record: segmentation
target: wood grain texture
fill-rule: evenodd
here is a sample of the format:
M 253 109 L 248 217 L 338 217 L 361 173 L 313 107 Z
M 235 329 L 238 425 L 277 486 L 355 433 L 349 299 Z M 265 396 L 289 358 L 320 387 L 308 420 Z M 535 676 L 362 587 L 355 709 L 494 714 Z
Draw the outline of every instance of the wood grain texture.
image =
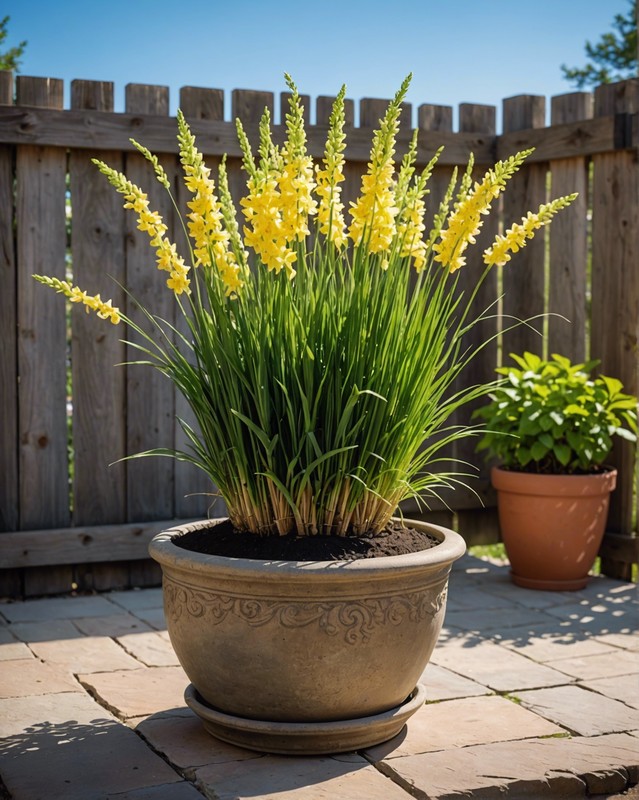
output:
M 181 109 L 190 124 L 194 120 L 224 120 L 224 92 L 220 89 L 213 89 L 187 86 L 180 89 L 179 104 Z
M 16 164 L 17 190 L 18 334 L 20 473 L 20 526 L 24 529 L 68 525 L 70 517 L 67 460 L 67 436 L 65 362 L 66 350 L 65 303 L 50 290 L 33 280 L 33 273 L 65 278 L 65 208 L 66 153 L 56 148 L 26 146 L 18 148 Z M 52 89 L 50 102 L 61 102 L 61 92 L 47 79 L 22 79 L 18 78 L 18 100 L 28 98 L 30 102 L 47 102 L 47 87 Z
M 484 275 L 483 251 L 491 244 L 499 230 L 499 207 L 496 203 L 492 212 L 481 219 L 483 223 L 474 245 L 469 246 L 466 252 L 466 265 L 459 271 L 458 290 L 463 293 L 464 303 L 468 302 L 480 280 L 484 276 L 470 308 L 470 319 L 481 318 L 470 331 L 462 348 L 477 352 L 456 383 L 456 390 L 487 384 L 494 381 L 498 355 L 497 346 L 498 322 L 498 271 L 493 268 Z M 490 488 L 489 466 L 484 453 L 476 454 L 477 437 L 473 436 L 457 441 L 454 451 L 458 469 L 471 474 L 464 480 L 466 486 L 456 490 L 452 501 L 456 509 L 466 506 L 478 506 L 478 495 L 485 506 L 495 505 L 495 497 Z M 461 131 L 480 134 L 490 137 L 495 134 L 496 110 L 494 106 L 463 104 L 459 110 L 459 123 Z M 477 421 L 472 419 L 473 412 L 486 401 L 477 401 L 463 405 L 454 421 L 465 426 L 475 425 Z M 480 182 L 485 170 L 481 165 L 473 169 L 473 179 Z M 457 495 L 464 495 L 464 504 L 458 501 Z M 474 465 L 468 469 L 465 464 Z
M 14 85 L 13 72 L 6 70 L 0 70 L 0 105 L 13 105 L 14 99 Z
M 126 337 L 126 331 L 85 312 L 85 307 L 74 305 L 72 311 L 73 434 L 75 464 L 74 487 L 74 523 L 82 525 L 125 522 L 126 516 L 126 466 L 113 463 L 126 456 L 126 368 L 113 366 L 125 361 L 125 349 L 120 339 Z M 114 307 L 124 308 L 125 294 L 120 286 L 125 280 L 124 245 L 124 212 L 121 199 L 90 159 L 93 154 L 82 151 L 71 151 L 69 163 L 72 216 L 71 242 L 74 283 L 92 295 L 99 293 L 103 299 L 112 299 Z M 101 82 L 74 82 L 73 103 L 85 103 L 91 108 L 107 111 L 112 103 L 112 89 Z M 114 168 L 121 172 L 123 165 L 122 155 L 116 151 L 99 154 Z
M 174 391 L 170 382 L 155 369 L 140 365 L 128 365 L 126 378 L 127 414 L 127 453 L 131 455 L 153 448 L 174 446 Z M 154 252 L 147 233 L 138 231 L 136 215 L 129 213 L 125 215 L 126 235 L 126 286 L 130 293 L 126 309 L 127 316 L 137 325 L 148 331 L 149 324 L 136 301 L 154 314 L 172 323 L 174 319 L 175 297 L 166 285 L 165 275 L 156 269 Z M 174 505 L 174 464 L 171 458 L 156 458 L 150 470 L 145 459 L 129 461 L 127 467 L 127 517 L 131 522 L 172 518 Z M 168 237 L 173 235 L 173 210 L 167 192 L 156 180 L 151 165 L 138 153 L 126 156 L 124 170 L 129 180 L 146 191 L 149 198 L 149 208 L 159 212 L 168 228 Z M 127 112 L 159 113 L 168 106 L 168 91 L 162 91 L 165 87 L 136 87 L 126 95 Z M 174 175 L 176 170 L 175 156 L 167 156 L 161 160 L 169 175 Z M 145 354 L 130 346 L 127 351 L 127 361 L 145 360 Z M 130 341 L 144 344 L 139 334 L 130 330 Z M 159 333 L 154 331 L 153 336 L 159 339 Z
M 0 144 L 0 286 L 0 340 L 3 344 L 0 348 L 0 417 L 3 432 L 0 436 L 0 472 L 2 476 L 0 483 L 0 531 L 17 530 L 19 521 L 19 492 L 18 445 L 15 433 L 18 429 L 17 316 L 16 293 L 17 289 L 16 258 L 14 242 L 14 219 L 15 207 L 14 184 L 14 169 L 15 147 Z M 0 102 L 13 99 L 13 85 L 12 78 L 10 92 L 3 93 L 3 87 L 12 76 L 10 72 L 0 72 Z
M 273 92 L 236 89 L 232 91 L 232 120 L 240 119 L 242 123 L 249 122 L 256 123 L 262 116 L 267 107 L 272 121 L 274 117 L 274 96 Z M 233 132 L 235 132 L 235 126 L 233 123 Z M 238 151 L 233 155 L 239 155 Z
M 144 523 L 128 523 L 116 525 L 77 526 L 72 528 L 50 529 L 16 532 L 3 534 L 0 552 L 0 570 L 45 566 L 92 563 L 108 561 L 148 560 L 148 544 L 157 533 L 171 528 L 180 523 L 173 519 Z
M 18 336 L 18 369 L 19 488 L 20 528 L 25 529 L 68 525 L 70 520 L 67 450 L 66 365 L 67 337 L 65 319 L 65 303 L 50 290 L 35 282 L 31 275 L 35 273 L 64 278 L 66 249 L 65 208 L 66 153 L 55 147 L 17 147 L 16 164 L 16 221 Z M 19 76 L 17 82 L 17 103 L 62 108 L 62 81 Z M 44 571 L 24 571 L 22 588 L 27 596 L 69 589 L 72 583 L 72 569 L 65 565 Z
M 502 268 L 503 282 L 503 358 L 505 363 L 510 364 L 509 353 L 520 354 L 527 350 L 541 355 L 543 348 L 543 320 L 540 316 L 545 312 L 545 248 L 544 233 L 542 230 Z M 516 223 L 530 211 L 535 211 L 547 199 L 547 164 L 525 163 L 511 179 L 503 195 L 503 206 L 504 230 Z M 506 132 L 543 126 L 545 122 L 545 97 L 523 95 L 505 100 L 503 104 L 503 125 Z M 507 154 L 514 155 L 515 150 Z
M 125 361 L 125 347 L 121 340 L 127 337 L 123 326 L 115 327 L 92 314 L 88 315 L 83 307 L 73 305 L 72 310 L 72 339 L 74 478 L 74 525 L 122 524 L 126 519 L 126 463 L 115 463 L 126 455 L 126 368 L 120 365 Z M 91 161 L 91 157 L 98 157 L 120 172 L 123 166 L 123 155 L 117 151 L 101 151 L 71 150 L 69 160 L 72 219 L 71 242 L 74 283 L 91 294 L 99 293 L 103 299 L 112 299 L 114 307 L 123 308 L 125 304 L 123 285 L 125 280 L 124 239 L 124 211 L 120 197 Z M 127 586 L 129 578 L 129 566 L 120 564 L 102 564 L 89 567 L 80 564 L 74 570 L 74 581 L 80 590 L 88 591 Z M 73 81 L 70 101 L 73 107 L 104 111 L 113 110 L 113 83 L 94 81 Z
M 549 229 L 549 263 L 548 310 L 551 315 L 548 320 L 548 352 L 561 354 L 576 362 L 584 361 L 586 351 L 586 310 L 588 243 L 588 161 L 583 157 L 551 160 L 549 165 L 551 176 L 551 198 L 578 192 L 578 199 L 556 216 Z M 590 93 L 578 92 L 551 98 L 551 124 L 557 124 L 578 121 L 592 113 L 592 97 Z
M 73 110 L 57 112 L 45 109 L 0 106 L 0 144 L 36 144 L 78 148 L 135 151 L 129 140 L 132 136 L 156 153 L 177 153 L 174 119 L 150 114 L 110 114 L 96 111 L 88 112 Z M 438 131 L 436 136 L 422 138 L 418 154 L 418 163 L 425 164 L 442 143 L 446 148 L 442 156 L 442 164 L 456 164 L 467 162 L 469 154 L 473 151 L 477 163 L 489 164 L 494 162 L 495 139 L 469 134 Z M 192 128 L 202 152 L 207 155 L 242 156 L 237 138 L 235 123 L 204 119 L 193 121 Z M 349 128 L 345 156 L 350 161 L 367 161 L 370 153 L 372 128 L 354 128 Z M 324 150 L 326 133 L 325 126 L 311 126 L 308 130 L 308 152 L 315 157 L 322 157 Z M 406 152 L 410 139 L 410 130 L 402 128 L 398 136 L 398 152 Z M 286 136 L 285 127 L 275 124 L 272 129 L 274 143 L 282 144 Z M 257 123 L 246 122 L 246 128 L 250 141 L 258 142 L 259 134 Z M 250 119 L 250 103 L 242 103 L 238 102 L 244 120 Z M 612 146 L 614 124 L 612 119 L 606 127 L 610 134 L 606 142 Z M 254 106 L 263 110 L 256 102 Z
M 600 372 L 621 379 L 627 392 L 636 395 L 639 389 L 639 271 L 637 267 L 637 244 L 639 240 L 639 166 L 635 152 L 616 152 L 593 157 L 592 288 L 591 356 L 601 360 Z M 608 523 L 609 531 L 630 535 L 633 527 L 635 481 L 634 470 L 636 449 L 633 445 L 617 438 L 610 461 L 619 469 L 616 491 L 612 495 Z M 599 87 L 595 93 L 595 115 L 626 112 L 635 114 L 639 109 L 639 79 Z M 609 574 L 624 578 L 624 571 L 615 569 L 614 564 L 607 563 L 603 566 Z

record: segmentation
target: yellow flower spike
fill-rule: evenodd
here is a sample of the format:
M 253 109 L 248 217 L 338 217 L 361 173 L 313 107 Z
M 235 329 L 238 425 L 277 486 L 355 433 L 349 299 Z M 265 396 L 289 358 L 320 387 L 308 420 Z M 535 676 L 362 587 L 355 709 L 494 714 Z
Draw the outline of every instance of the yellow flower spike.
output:
M 140 144 L 135 140 L 131 138 L 130 141 L 136 148 L 152 165 L 156 174 L 157 180 L 163 185 L 165 189 L 170 190 L 170 183 L 167 175 L 164 169 L 160 164 L 157 156 L 153 155 L 147 148 Z
M 480 184 L 476 182 L 472 190 L 468 191 L 463 180 L 459 198 L 448 220 L 448 227 L 441 234 L 441 241 L 433 246 L 432 250 L 436 253 L 434 260 L 440 263 L 452 273 L 465 264 L 464 252 L 469 244 L 473 244 L 482 224 L 481 216 L 487 214 L 493 201 L 498 197 L 505 188 L 506 182 L 516 171 L 532 150 L 520 152 L 504 161 L 498 162 L 493 169 L 488 170 Z
M 541 205 L 537 213 L 528 212 L 527 216 L 522 218 L 522 222 L 513 224 L 511 228 L 503 235 L 498 235 L 492 245 L 484 252 L 483 259 L 487 266 L 504 266 L 510 259 L 510 252 L 516 253 L 526 245 L 528 239 L 532 239 L 538 229 L 549 223 L 557 212 L 571 204 L 579 194 L 575 193 L 554 200 L 549 203 Z
M 63 294 L 75 303 L 81 303 L 85 305 L 87 312 L 91 309 L 95 311 L 100 318 L 104 319 L 108 319 L 114 324 L 118 324 L 121 319 L 119 309 L 112 306 L 112 300 L 102 301 L 99 294 L 92 296 L 88 295 L 77 286 L 71 286 L 68 281 L 41 275 L 32 275 L 38 282 L 53 289 L 57 292 Z
M 123 194 L 125 199 L 124 208 L 134 210 L 138 215 L 138 229 L 148 233 L 151 245 L 156 251 L 158 268 L 169 271 L 173 270 L 181 259 L 177 256 L 175 247 L 165 236 L 168 229 L 159 212 L 148 210 L 148 199 L 146 194 L 138 187 L 126 178 L 124 174 L 117 171 L 98 159 L 92 159 L 92 161 L 119 193 Z M 149 159 L 159 167 L 158 180 L 163 171 L 152 155 Z M 187 286 L 180 291 L 187 291 L 189 282 L 184 272 L 184 280 Z M 142 153 L 146 148 L 141 148 Z
M 356 245 L 360 245 L 365 235 L 365 245 L 368 253 L 377 253 L 389 250 L 396 232 L 395 219 L 398 213 L 393 186 L 395 141 L 398 130 L 402 102 L 406 94 L 412 76 L 408 75 L 389 106 L 379 128 L 375 131 L 367 173 L 362 178 L 361 193 L 359 199 L 351 205 L 352 224 L 349 228 L 349 235 Z
M 403 162 L 398 182 L 404 185 L 403 194 L 404 200 L 398 216 L 397 234 L 400 245 L 400 257 L 412 257 L 414 267 L 418 273 L 422 271 L 425 265 L 428 251 L 427 243 L 423 240 L 425 208 L 423 197 L 428 193 L 427 184 L 435 165 L 444 147 L 440 147 L 412 186 L 408 185 L 414 169 L 412 165 L 416 157 L 417 130 L 413 137 L 409 151 Z
M 308 217 L 317 214 L 317 204 L 311 195 L 315 186 L 312 157 L 306 153 L 306 136 L 304 127 L 303 108 L 296 85 L 287 73 L 284 78 L 291 92 L 289 100 L 289 111 L 286 116 L 287 139 L 281 151 L 282 162 L 278 178 L 278 186 L 280 194 L 280 208 L 282 220 L 282 234 L 286 242 L 303 241 L 309 234 Z
M 343 85 L 334 102 L 329 122 L 329 128 L 323 161 L 324 169 L 316 168 L 316 186 L 315 191 L 320 200 L 317 213 L 317 223 L 320 231 L 340 250 L 346 243 L 346 227 L 343 212 L 344 206 L 341 200 L 341 188 L 339 184 L 344 181 L 344 163 L 345 135 L 343 130 L 345 122 L 344 101 L 347 86 Z
M 191 211 L 187 216 L 189 233 L 194 242 L 193 254 L 196 266 L 210 267 L 215 266 L 219 274 L 227 295 L 237 292 L 243 284 L 237 277 L 238 268 L 235 254 L 228 248 L 231 236 L 223 224 L 225 220 L 221 204 L 215 193 L 215 184 L 210 175 L 210 169 L 205 166 L 202 155 L 196 148 L 195 139 L 182 112 L 178 110 L 178 140 L 180 147 L 180 159 L 185 173 L 185 184 L 195 197 L 186 204 Z M 181 267 L 174 268 L 167 284 L 177 294 L 189 291 L 185 268 L 182 261 Z

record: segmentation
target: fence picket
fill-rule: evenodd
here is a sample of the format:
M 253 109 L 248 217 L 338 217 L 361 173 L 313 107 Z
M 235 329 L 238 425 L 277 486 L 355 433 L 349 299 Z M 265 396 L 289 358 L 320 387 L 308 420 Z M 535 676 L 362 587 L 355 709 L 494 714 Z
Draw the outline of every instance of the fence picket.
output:
M 585 358 L 586 334 L 587 246 L 588 163 L 585 158 L 556 159 L 550 162 L 551 182 L 551 197 L 558 197 L 578 191 L 579 197 L 554 220 L 549 230 L 550 266 L 549 270 L 548 309 L 552 315 L 548 320 L 548 352 L 561 354 L 578 363 Z M 584 92 L 577 92 L 551 98 L 551 124 L 562 124 L 592 117 L 592 94 Z
M 543 329 L 543 320 L 538 318 L 528 324 L 516 324 L 519 319 L 523 321 L 544 313 L 545 307 L 545 282 L 544 277 L 545 243 L 543 233 L 527 243 L 526 247 L 517 254 L 515 263 L 503 266 L 503 310 L 506 317 L 503 324 L 504 329 L 515 323 L 515 328 L 504 333 L 502 338 L 504 360 L 509 363 L 508 354 L 512 352 L 519 354 L 527 350 L 541 355 L 544 341 L 539 334 Z M 525 163 L 509 182 L 508 188 L 503 197 L 504 229 L 508 228 L 546 200 L 547 176 L 547 165 L 543 163 Z M 526 129 L 543 127 L 545 123 L 545 97 L 521 95 L 503 100 L 503 126 L 506 133 Z
M 5 434 L 0 437 L 0 469 L 5 479 L 0 484 L 0 531 L 16 530 L 18 526 L 18 451 L 16 439 L 11 433 L 18 430 L 16 335 L 17 327 L 16 304 L 16 260 L 13 229 L 15 205 L 13 185 L 13 163 L 16 149 L 10 145 L 0 145 L 0 284 L 3 288 L 0 294 L 0 340 L 2 344 L 0 351 L 0 417 Z M 10 106 L 13 102 L 13 77 L 11 72 L 0 72 L 0 104 Z
M 117 461 L 126 455 L 126 368 L 119 365 L 125 361 L 125 348 L 121 340 L 123 330 L 85 313 L 84 307 L 73 305 L 71 314 L 72 334 L 72 372 L 74 471 L 74 505 L 73 520 L 75 525 L 100 525 L 106 520 L 112 523 L 126 523 L 126 465 Z M 73 281 L 90 294 L 100 293 L 103 299 L 112 299 L 114 307 L 125 308 L 125 295 L 122 286 L 125 281 L 124 240 L 124 212 L 121 199 L 90 160 L 98 157 L 120 172 L 124 168 L 121 152 L 72 150 L 69 159 L 72 222 L 71 237 Z M 129 574 L 128 567 L 116 564 L 76 566 L 75 577 L 79 588 L 87 590 L 127 586 Z M 113 84 L 109 82 L 77 80 L 71 84 L 71 107 L 109 112 L 113 112 Z
M 170 383 L 153 368 L 134 365 L 127 368 L 127 453 L 133 454 L 152 448 L 173 445 L 174 396 Z M 169 322 L 173 323 L 174 297 L 165 284 L 164 275 L 158 273 L 147 233 L 138 231 L 135 215 L 129 212 L 126 217 L 126 285 L 131 294 L 127 304 L 127 315 L 145 330 L 149 325 L 136 302 L 136 298 L 155 314 Z M 171 459 L 157 459 L 152 470 L 146 469 L 145 460 L 134 460 L 127 464 L 127 501 L 129 521 L 146 521 L 171 518 L 173 514 L 174 480 L 174 467 Z M 126 156 L 124 170 L 128 178 L 146 192 L 149 198 L 149 208 L 159 211 L 171 235 L 173 224 L 172 208 L 165 191 L 155 179 L 151 165 L 138 153 Z M 126 110 L 132 113 L 161 115 L 168 112 L 168 91 L 166 87 L 129 84 L 126 88 Z M 145 354 L 129 347 L 127 360 L 144 360 Z M 176 157 L 161 157 L 167 173 L 171 175 Z M 143 343 L 139 336 L 132 331 L 126 331 L 132 342 Z
M 597 155 L 593 159 L 592 295 L 591 356 L 601 360 L 600 372 L 621 379 L 627 392 L 637 395 L 639 389 L 638 360 L 639 325 L 639 272 L 637 268 L 637 243 L 639 239 L 639 169 L 635 150 Z M 616 441 L 610 462 L 619 470 L 617 488 L 611 499 L 608 527 L 611 531 L 628 534 L 633 530 L 634 504 L 636 447 L 625 441 Z M 639 112 L 639 78 L 618 83 L 600 86 L 595 91 L 595 116 Z M 628 576 L 631 566 L 603 563 L 607 573 L 623 578 Z
M 67 446 L 66 385 L 65 364 L 67 344 L 64 303 L 54 293 L 32 280 L 32 273 L 50 275 L 65 279 L 65 207 L 66 153 L 57 147 L 18 146 L 16 156 L 16 190 L 18 341 L 18 373 L 20 377 L 18 396 L 19 429 L 20 527 L 24 530 L 48 527 L 67 527 L 70 521 Z M 63 84 L 59 80 L 18 76 L 16 84 L 18 105 L 61 108 Z M 25 572 L 25 594 L 40 594 L 44 587 L 55 586 L 57 591 L 71 589 L 72 568 L 56 567 L 54 573 L 37 568 Z
M 478 471 L 474 473 L 472 467 L 467 470 L 471 475 L 464 480 L 468 488 L 462 487 L 458 490 L 462 496 L 459 502 L 455 498 L 458 530 L 464 535 L 476 537 L 481 530 L 483 540 L 495 540 L 498 528 L 494 497 L 490 487 L 489 470 L 483 454 L 476 454 L 477 438 L 471 437 L 457 442 L 454 452 L 460 469 L 465 464 L 474 465 Z M 487 274 L 475 297 L 470 316 L 487 315 L 474 326 L 465 345 L 471 349 L 480 351 L 464 371 L 456 385 L 456 389 L 488 383 L 494 379 L 498 353 L 497 346 L 498 321 L 497 317 L 498 283 L 497 270 L 493 268 Z M 465 300 L 471 296 L 480 277 L 486 269 L 482 255 L 498 233 L 499 221 L 498 215 L 491 214 L 483 218 L 483 224 L 475 245 L 468 249 L 467 262 L 460 271 L 458 288 L 463 291 Z M 461 104 L 459 110 L 459 123 L 460 131 L 484 134 L 488 137 L 496 134 L 496 107 L 474 104 Z M 472 412 L 483 403 L 475 402 L 462 407 L 457 422 L 465 425 L 473 423 Z M 474 180 L 481 180 L 485 171 L 485 165 L 477 165 L 473 171 Z M 494 506 L 477 513 L 478 496 L 486 506 Z

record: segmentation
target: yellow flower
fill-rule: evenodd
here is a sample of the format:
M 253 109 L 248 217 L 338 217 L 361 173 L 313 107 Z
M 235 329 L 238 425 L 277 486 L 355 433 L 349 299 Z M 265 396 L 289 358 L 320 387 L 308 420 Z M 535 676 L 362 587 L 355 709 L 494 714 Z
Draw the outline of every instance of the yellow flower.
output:
M 558 211 L 572 203 L 577 196 L 577 193 L 558 198 L 546 204 L 542 204 L 536 214 L 529 211 L 520 223 L 516 223 L 503 235 L 498 235 L 492 245 L 484 252 L 483 259 L 488 266 L 503 266 L 511 259 L 510 252 L 516 253 L 526 245 L 528 239 L 532 239 L 538 229 L 550 222 L 552 218 Z
M 411 75 L 405 81 L 388 108 L 379 129 L 375 132 L 367 172 L 362 178 L 360 198 L 351 205 L 352 223 L 349 228 L 349 235 L 356 245 L 364 244 L 369 253 L 377 253 L 389 250 L 396 232 L 395 219 L 399 210 L 395 204 L 394 179 L 394 163 L 393 159 L 396 135 L 399 128 L 399 117 L 401 109 L 401 103 L 407 91 Z
M 148 202 L 147 195 L 138 187 L 126 178 L 124 174 L 118 172 L 99 160 L 91 159 L 119 193 L 123 194 L 125 199 L 124 207 L 135 211 L 138 215 L 138 229 L 147 232 L 150 238 L 151 246 L 156 249 L 157 265 L 159 269 L 171 272 L 177 270 L 183 277 L 178 294 L 184 291 L 189 292 L 189 280 L 185 277 L 188 271 L 181 258 L 177 255 L 175 247 L 165 236 L 168 229 L 161 216 L 157 211 L 148 211 Z M 134 142 L 136 146 L 154 165 L 158 179 L 163 185 L 167 185 L 168 179 L 157 161 L 157 157 L 151 156 L 146 149 Z
M 227 296 L 237 292 L 242 288 L 243 282 L 239 276 L 240 270 L 236 260 L 236 255 L 229 248 L 231 236 L 224 226 L 224 217 L 221 204 L 216 195 L 214 182 L 210 175 L 210 169 L 204 165 L 202 156 L 195 146 L 195 140 L 182 113 L 178 111 L 178 139 L 180 146 L 180 157 L 185 175 L 185 184 L 195 197 L 186 204 L 191 211 L 187 216 L 189 233 L 194 242 L 193 254 L 195 259 L 195 266 L 211 267 L 215 266 L 219 274 Z M 186 279 L 183 271 L 175 270 L 176 274 L 171 277 L 171 286 L 177 294 L 181 291 L 188 291 L 188 281 L 185 289 L 182 288 Z
M 476 182 L 472 191 L 467 191 L 463 185 L 461 195 L 448 219 L 448 227 L 441 234 L 440 242 L 433 245 L 433 251 L 437 254 L 434 259 L 453 272 L 465 265 L 464 252 L 469 244 L 473 244 L 482 224 L 481 216 L 488 214 L 492 203 L 504 189 L 507 181 L 519 167 L 522 162 L 532 151 L 528 150 L 519 153 L 505 161 L 500 162 L 486 173 L 480 184 Z
M 343 155 L 345 135 L 343 129 L 345 120 L 344 109 L 344 99 L 346 87 L 342 86 L 333 105 L 332 111 L 329 122 L 329 129 L 323 161 L 324 169 L 316 165 L 316 177 L 317 183 L 315 191 L 320 200 L 317 213 L 319 230 L 339 249 L 346 245 L 346 228 L 343 212 L 344 206 L 341 200 L 341 194 L 342 188 L 338 185 L 345 180 L 343 171 L 345 160 Z
M 89 309 L 96 311 L 98 316 L 103 319 L 108 319 L 114 324 L 118 324 L 121 319 L 119 309 L 112 306 L 112 300 L 102 301 L 99 294 L 92 296 L 88 295 L 77 286 L 72 286 L 68 281 L 41 275 L 34 275 L 33 277 L 42 284 L 54 289 L 57 292 L 63 294 L 71 300 L 71 302 L 84 304 L 88 313 Z

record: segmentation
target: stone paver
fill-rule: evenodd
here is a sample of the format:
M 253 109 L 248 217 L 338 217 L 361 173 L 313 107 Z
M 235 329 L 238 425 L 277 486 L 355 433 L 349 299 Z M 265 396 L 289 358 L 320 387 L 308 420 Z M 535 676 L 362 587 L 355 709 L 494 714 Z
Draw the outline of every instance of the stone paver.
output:
M 111 616 L 82 618 L 74 620 L 73 624 L 81 633 L 91 636 L 97 636 L 116 637 L 136 632 L 146 632 L 152 629 L 138 618 L 129 612 L 123 612 Z
M 160 630 L 166 630 L 166 624 L 163 608 L 149 608 L 147 609 L 141 609 L 135 612 L 136 616 L 153 629 Z
M 175 708 L 185 708 L 184 693 L 189 681 L 181 667 L 168 667 L 144 668 L 133 670 L 121 670 L 110 672 L 78 675 L 78 679 L 107 707 L 114 710 L 118 716 L 125 718 L 149 715 Z
M 472 610 L 459 610 L 446 613 L 446 626 L 475 631 L 489 632 L 493 630 L 501 630 L 518 626 L 542 624 L 548 621 L 546 614 L 542 611 L 515 606 L 506 605 L 499 608 L 485 609 L 481 607 L 476 607 Z
M 639 654 L 617 650 L 606 653 L 597 654 L 571 658 L 564 658 L 560 660 L 548 662 L 548 666 L 574 677 L 583 680 L 600 678 L 610 676 L 621 676 L 639 672 Z
M 82 636 L 77 639 L 71 639 L 35 642 L 29 645 L 37 657 L 50 664 L 56 664 L 64 667 L 74 674 L 80 673 L 101 672 L 122 669 L 138 669 L 144 667 L 140 662 L 126 653 L 124 649 L 110 639 L 105 637 Z
M 33 654 L 29 648 L 22 642 L 13 639 L 10 641 L 5 641 L 0 644 L 0 661 L 24 659 L 32 658 Z
M 154 588 L 141 591 L 137 590 L 112 591 L 105 595 L 109 600 L 124 609 L 135 612 L 142 610 L 159 608 L 163 608 L 163 598 L 161 588 Z
M 38 797 L 50 800 L 102 800 L 106 797 L 116 797 L 118 793 L 181 781 L 180 776 L 144 744 L 136 734 L 118 721 L 85 694 L 50 694 L 45 697 L 24 697 L 0 701 L 0 749 L 3 779 L 14 800 L 33 800 Z
M 74 625 L 70 620 L 49 620 L 45 622 L 30 621 L 32 622 L 20 622 L 9 625 L 9 629 L 16 638 L 26 643 L 46 641 L 56 641 L 81 638 L 82 634 Z
M 0 698 L 24 697 L 31 695 L 40 695 L 58 692 L 82 692 L 81 687 L 73 677 L 62 668 L 46 664 L 34 658 L 16 660 L 0 661 Z
M 465 747 L 472 745 L 564 734 L 565 730 L 503 697 L 493 696 L 484 696 L 427 704 L 410 719 L 406 729 L 391 741 L 365 751 L 374 762 L 427 752 Z
M 508 692 L 521 689 L 560 685 L 566 682 L 566 675 L 540 664 L 489 641 L 462 637 L 447 642 L 445 647 L 435 649 L 431 659 L 435 663 L 499 692 Z
M 29 600 L 18 603 L 8 603 L 0 605 L 0 613 L 10 622 L 41 622 L 51 620 L 65 620 L 83 617 L 112 615 L 117 608 L 104 596 L 83 596 L 81 597 L 64 597 Z
M 429 663 L 419 681 L 425 686 L 427 701 L 429 702 L 481 695 L 491 693 L 488 688 L 433 663 Z
M 558 723 L 582 736 L 595 736 L 600 734 L 627 731 L 639 727 L 639 712 L 616 700 L 608 698 L 579 686 L 561 686 L 552 688 L 516 693 L 522 704 L 538 714 Z
M 592 680 L 580 681 L 580 684 L 591 690 L 624 703 L 634 708 L 639 709 L 639 677 L 636 673 L 631 675 L 608 677 Z
M 460 800 L 465 797 L 475 800 L 495 800 L 502 797 L 536 800 L 555 798 L 559 800 L 569 800 L 586 797 L 586 791 L 599 790 L 604 783 L 613 791 L 620 791 L 639 777 L 635 765 L 637 761 L 636 740 L 626 734 L 615 734 L 603 737 L 572 739 L 567 738 L 524 741 L 483 745 L 394 759 L 380 765 L 384 772 L 400 780 L 407 788 L 418 787 L 420 797 L 427 797 L 431 800 Z M 610 764 L 615 764 L 620 766 L 611 771 Z
M 132 727 L 149 742 L 153 749 L 164 754 L 172 763 L 189 774 L 193 773 L 193 768 L 211 764 L 250 760 L 262 757 L 262 754 L 234 746 L 221 741 L 210 735 L 199 720 L 189 708 L 183 708 L 167 712 L 155 714 L 135 722 Z M 130 726 L 134 720 L 129 720 Z
M 561 623 L 556 620 L 537 625 L 507 629 L 490 633 L 490 638 L 505 647 L 536 661 L 545 663 L 578 657 L 596 655 L 604 653 L 617 652 L 612 645 L 587 636 L 580 636 L 571 629 L 562 630 Z
M 124 649 L 138 660 L 147 666 L 177 666 L 179 662 L 171 645 L 166 632 L 153 632 L 132 633 L 117 637 L 117 641 Z
M 410 800 L 404 790 L 390 781 L 364 759 L 360 757 L 347 761 L 330 758 L 288 757 L 266 756 L 250 762 L 229 762 L 207 766 L 196 770 L 196 783 L 210 800 L 332 800 L 339 798 L 351 800 Z

